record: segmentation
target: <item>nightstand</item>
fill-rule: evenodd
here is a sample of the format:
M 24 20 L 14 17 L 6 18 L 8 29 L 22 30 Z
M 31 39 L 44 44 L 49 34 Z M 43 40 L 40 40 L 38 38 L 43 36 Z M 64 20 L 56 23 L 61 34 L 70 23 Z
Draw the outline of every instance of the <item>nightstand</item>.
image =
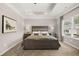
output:
M 23 39 L 24 39 L 31 35 L 31 33 L 28 33 L 23 35 Z

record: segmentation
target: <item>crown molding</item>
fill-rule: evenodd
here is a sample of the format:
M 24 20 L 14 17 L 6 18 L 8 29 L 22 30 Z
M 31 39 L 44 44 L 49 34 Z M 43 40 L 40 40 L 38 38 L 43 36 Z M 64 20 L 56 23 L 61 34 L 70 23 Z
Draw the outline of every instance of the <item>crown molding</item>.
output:
M 20 16 L 23 18 L 25 17 L 15 8 L 10 4 L 9 3 L 5 3 L 5 5 L 6 5 L 14 11 Z
M 79 4 L 77 4 L 71 8 L 66 10 L 60 14 L 59 14 L 57 18 L 60 19 L 58 18 L 66 14 L 79 7 Z

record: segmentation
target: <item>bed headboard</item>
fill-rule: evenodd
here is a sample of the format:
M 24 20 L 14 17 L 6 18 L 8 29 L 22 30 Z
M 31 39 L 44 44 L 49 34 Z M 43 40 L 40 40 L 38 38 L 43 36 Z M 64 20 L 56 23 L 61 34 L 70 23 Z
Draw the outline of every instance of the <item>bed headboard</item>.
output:
M 32 32 L 35 31 L 48 31 L 49 27 L 48 29 L 48 26 L 32 26 Z

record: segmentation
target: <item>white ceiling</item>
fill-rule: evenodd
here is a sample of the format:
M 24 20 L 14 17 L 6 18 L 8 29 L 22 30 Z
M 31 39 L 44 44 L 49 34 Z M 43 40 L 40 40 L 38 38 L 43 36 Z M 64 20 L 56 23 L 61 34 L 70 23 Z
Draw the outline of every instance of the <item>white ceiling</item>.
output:
M 51 15 L 54 17 L 60 16 L 66 13 L 71 10 L 75 7 L 79 6 L 79 3 L 57 3 L 53 10 L 52 9 Z
M 21 12 L 21 14 L 27 15 L 36 14 L 40 15 L 45 14 L 51 11 L 55 5 L 55 3 L 36 3 L 38 4 L 30 3 L 12 3 L 11 5 L 15 8 Z
M 17 12 L 20 12 L 18 13 L 25 17 L 29 15 L 29 16 L 32 15 L 50 15 L 54 17 L 56 17 L 62 14 L 69 9 L 73 8 L 75 6 L 79 4 L 77 3 L 35 3 L 37 4 L 31 3 L 11 3 L 7 4 L 12 6 L 11 7 L 17 10 Z

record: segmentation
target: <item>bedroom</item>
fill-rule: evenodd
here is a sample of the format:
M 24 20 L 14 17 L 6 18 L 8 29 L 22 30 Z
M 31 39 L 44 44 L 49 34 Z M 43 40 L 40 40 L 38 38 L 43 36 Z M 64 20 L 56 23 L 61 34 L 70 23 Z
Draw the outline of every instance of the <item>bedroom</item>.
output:
M 73 28 L 73 26 L 71 26 L 72 25 L 73 21 L 71 21 L 71 18 L 75 16 L 76 15 L 78 15 L 79 11 L 78 13 L 79 7 L 79 3 L 0 3 L 0 55 L 4 56 L 9 55 L 7 56 L 12 55 L 16 56 L 20 55 L 21 56 L 26 55 L 24 56 L 31 55 L 60 55 L 58 56 L 63 55 L 79 55 L 79 44 L 78 44 L 79 42 L 78 37 L 76 40 L 73 36 L 73 34 L 76 34 L 76 32 L 72 33 L 70 31 L 72 30 L 70 30 L 71 28 L 68 28 L 64 29 L 64 25 L 65 21 L 61 21 L 63 20 L 70 19 L 70 24 L 69 21 L 66 23 L 70 25 L 67 25 L 65 26 L 70 26 Z M 6 24 L 9 23 L 6 27 L 5 23 Z M 15 20 L 16 21 L 11 21 L 11 20 Z M 74 52 L 75 50 L 75 54 Z M 33 53 L 34 52 L 36 53 Z M 42 53 L 43 52 L 45 53 Z

